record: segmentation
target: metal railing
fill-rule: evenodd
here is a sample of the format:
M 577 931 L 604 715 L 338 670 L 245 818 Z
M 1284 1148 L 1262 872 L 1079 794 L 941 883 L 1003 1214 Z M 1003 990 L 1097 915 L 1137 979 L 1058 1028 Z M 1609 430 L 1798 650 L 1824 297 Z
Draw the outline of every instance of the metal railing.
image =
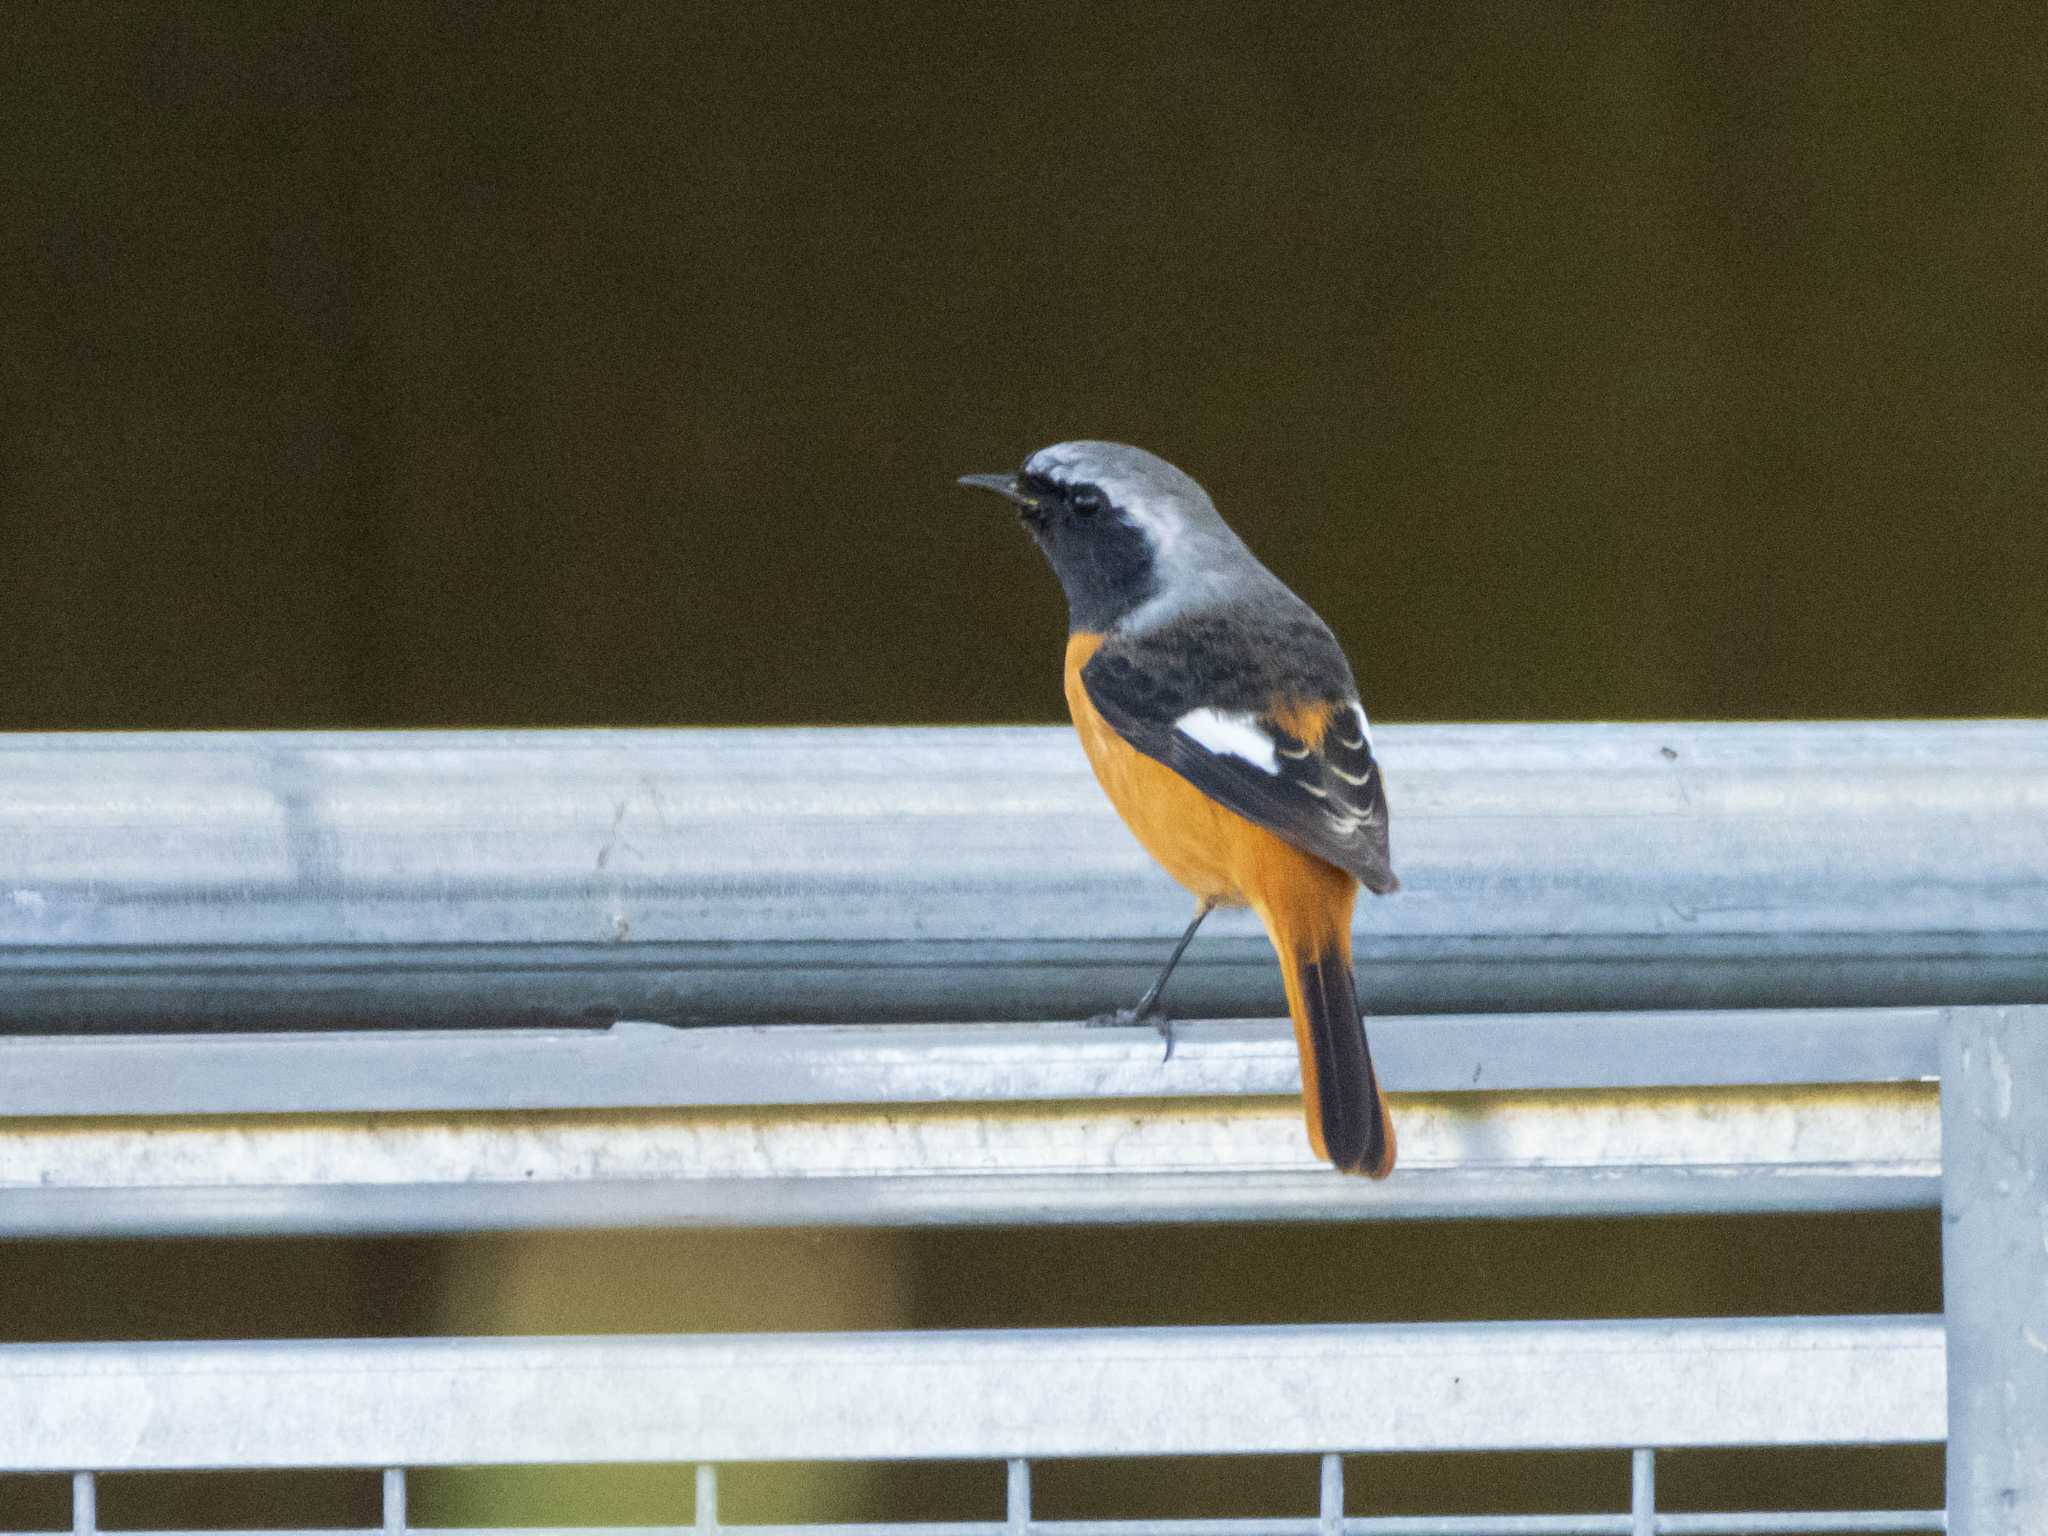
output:
M 700 1460 L 693 1518 L 673 1530 L 844 1531 L 849 1527 L 718 1526 L 715 1462 L 959 1458 L 1008 1463 L 1007 1519 L 920 1529 L 1076 1536 L 1211 1536 L 1417 1533 L 1902 1531 L 1942 1529 L 1938 1510 L 1656 1514 L 1653 1446 L 1893 1444 L 1940 1440 L 1945 1422 L 1944 1353 L 1940 1319 L 1891 1317 L 1732 1321 L 1145 1329 L 971 1333 L 20 1347 L 0 1351 L 0 1424 L 25 1425 L 0 1464 L 29 1470 L 383 1466 L 387 1533 L 405 1530 L 406 1469 L 449 1465 Z M 1346 1515 L 1340 1449 L 1351 1451 L 1577 1449 L 1633 1446 L 1634 1509 L 1602 1516 L 1396 1518 Z M 1322 1454 L 1320 1511 L 1260 1520 L 1040 1521 L 1031 1516 L 1029 1463 L 1050 1457 L 1248 1454 Z M 94 1478 L 76 1473 L 77 1531 L 93 1531 Z
M 1432 1218 L 1931 1207 L 1939 1200 L 1938 1051 L 1943 1009 L 1794 1013 L 1377 1019 L 1373 1031 L 1402 1130 L 1403 1176 L 1382 1186 L 1334 1177 L 1310 1155 L 1300 1124 L 1295 1046 L 1284 1022 L 1183 1025 L 1170 1061 L 1151 1030 L 1087 1030 L 1073 1024 L 680 1030 L 648 1025 L 582 1033 L 63 1038 L 0 1041 L 0 1113 L 21 1117 L 0 1138 L 0 1233 L 24 1235 L 466 1230 L 487 1227 Z
M 1040 1519 L 1033 1516 L 1030 1459 L 1013 1457 L 1006 1462 L 1006 1499 L 1003 1519 L 877 1524 L 730 1524 L 719 1519 L 717 1467 L 696 1464 L 692 1519 L 667 1525 L 600 1528 L 520 1525 L 525 1536 L 701 1536 L 722 1531 L 741 1536 L 1073 1536 L 1822 1536 L 1946 1531 L 1942 1510 L 1659 1512 L 1656 1501 L 1656 1450 L 1636 1449 L 1630 1461 L 1631 1508 L 1627 1511 L 1529 1515 L 1354 1516 L 1346 1514 L 1344 1458 L 1334 1453 L 1319 1457 L 1319 1507 L 1314 1515 L 1268 1517 L 1152 1519 Z M 359 1536 L 502 1536 L 502 1531 L 450 1526 L 417 1527 L 409 1523 L 407 1470 L 389 1467 L 382 1472 L 382 1524 L 362 1530 Z M 99 1536 L 96 1475 L 73 1475 L 73 1522 L 68 1536 Z M 192 1532 L 136 1532 L 123 1529 L 121 1536 L 202 1536 Z
M 1104 803 L 1069 730 L 983 729 L 20 736 L 0 741 L 0 1026 L 44 1030 L 583 1023 L 623 1018 L 675 1023 L 1029 1020 L 1084 1016 L 1143 988 L 1188 916 L 1188 899 L 1146 859 Z M 2048 991 L 2048 723 L 1994 723 L 1385 727 L 1379 734 L 1394 803 L 1399 898 L 1362 903 L 1356 937 L 1368 1007 L 1383 1014 L 2036 1002 Z M 1220 914 L 1181 967 L 1173 1000 L 1186 1017 L 1270 1017 L 1283 1009 L 1267 942 L 1247 916 Z
M 6 1465 L 24 1471 L 397 1466 L 497 1464 L 1027 1458 L 1936 1442 L 1944 1432 L 1944 1355 L 1938 1318 L 1853 1318 L 1235 1327 L 878 1333 L 13 1346 L 0 1355 L 0 1422 L 35 1428 L 9 1437 Z
M 1633 1450 L 1634 1504 L 1628 1513 L 1510 1518 L 1361 1518 L 1343 1510 L 1343 1460 L 1326 1446 L 1365 1450 L 1604 1448 L 1651 1436 L 1663 1446 L 1939 1441 L 1944 1421 L 1944 1348 L 1938 1319 L 1877 1319 L 1181 1329 L 637 1339 L 456 1339 L 235 1346 L 51 1346 L 13 1353 L 0 1380 L 0 1423 L 36 1410 L 46 1426 L 11 1454 L 13 1462 L 50 1470 L 385 1464 L 385 1531 L 406 1530 L 406 1469 L 439 1464 L 781 1458 L 986 1458 L 1008 1462 L 1007 1520 L 884 1530 L 1098 1536 L 1285 1536 L 1572 1532 L 1765 1532 L 1772 1530 L 1940 1530 L 1940 1511 L 1657 1514 L 1654 1450 Z M 1264 1520 L 1033 1520 L 1029 1462 L 1047 1457 L 1322 1451 L 1320 1511 Z M 715 1463 L 699 1462 L 693 1518 L 673 1530 L 826 1531 L 832 1526 L 719 1526 Z M 75 1474 L 77 1530 L 91 1531 L 95 1481 Z
M 1702 1445 L 1949 1444 L 1949 1528 L 1968 1536 L 2048 1529 L 2048 1011 L 1995 1005 L 2048 997 L 2048 727 L 2005 725 L 1417 728 L 1384 732 L 1406 892 L 1362 910 L 1358 940 L 1378 1050 L 1402 1126 L 1403 1169 L 1384 1186 L 1339 1179 L 1306 1154 L 1284 1026 L 1267 951 L 1244 925 L 1203 938 L 1178 1010 L 1227 1018 L 1185 1026 L 1170 1062 L 1149 1033 L 986 1021 L 1071 1017 L 1135 988 L 1185 916 L 1184 903 L 1112 824 L 1066 735 L 1038 730 L 39 738 L 0 742 L 0 1020 L 51 1035 L 0 1041 L 0 1233 L 410 1231 L 583 1224 L 1178 1220 L 1944 1208 L 1945 1317 L 1034 1333 L 0 1347 L 0 1470 L 72 1473 L 77 1531 L 94 1530 L 97 1478 L 165 1467 L 383 1468 L 386 1531 L 406 1530 L 407 1470 L 462 1463 L 681 1462 L 699 1466 L 689 1531 L 718 1525 L 716 1463 L 799 1458 L 965 1458 L 1008 1466 L 1007 1518 L 942 1527 L 1066 1536 L 1939 1530 L 1940 1510 L 1670 1514 L 1655 1507 L 1656 1451 Z M 1353 1516 L 1345 1511 L 1344 1452 L 1574 1447 L 1631 1457 L 1632 1509 L 1574 1516 Z M 1253 1453 L 1322 1457 L 1319 1498 L 1265 1520 L 1067 1521 L 1032 1514 L 1031 1463 L 1048 1457 Z M 417 1024 L 426 1020 L 533 1030 L 137 1035 L 135 1029 Z M 663 1023 L 840 1020 L 816 1029 L 664 1028 Z

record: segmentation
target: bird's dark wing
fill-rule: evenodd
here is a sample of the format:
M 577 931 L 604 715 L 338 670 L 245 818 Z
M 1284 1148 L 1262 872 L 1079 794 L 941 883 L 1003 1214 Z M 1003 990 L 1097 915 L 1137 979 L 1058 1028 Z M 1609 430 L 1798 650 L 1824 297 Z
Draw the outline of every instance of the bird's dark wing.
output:
M 1217 802 L 1349 873 L 1377 893 L 1399 886 L 1390 864 L 1387 800 L 1364 716 L 1340 653 L 1318 621 L 1316 641 L 1334 653 L 1334 665 L 1247 669 L 1241 635 L 1182 633 L 1172 642 L 1103 647 L 1080 674 L 1089 698 L 1107 723 L 1132 747 L 1169 767 Z

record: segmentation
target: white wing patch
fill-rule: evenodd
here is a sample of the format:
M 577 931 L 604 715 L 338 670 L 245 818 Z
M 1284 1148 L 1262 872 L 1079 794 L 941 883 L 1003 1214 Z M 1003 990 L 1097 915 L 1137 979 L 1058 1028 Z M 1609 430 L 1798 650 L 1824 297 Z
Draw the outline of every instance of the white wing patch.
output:
M 1175 722 L 1175 728 L 1214 754 L 1237 756 L 1269 774 L 1278 774 L 1280 769 L 1275 742 L 1259 726 L 1254 715 L 1246 712 L 1230 712 L 1202 708 L 1188 712 Z

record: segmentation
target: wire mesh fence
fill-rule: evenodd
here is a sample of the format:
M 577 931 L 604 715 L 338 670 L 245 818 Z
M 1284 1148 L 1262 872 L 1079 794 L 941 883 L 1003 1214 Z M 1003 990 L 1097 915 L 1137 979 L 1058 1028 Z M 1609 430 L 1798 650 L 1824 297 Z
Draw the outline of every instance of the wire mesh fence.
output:
M 619 1527 L 524 1525 L 511 1528 L 525 1533 L 608 1531 L 624 1536 L 696 1536 L 722 1531 L 738 1536 L 1059 1536 L 1660 1536 L 1877 1536 L 1881 1533 L 1939 1532 L 1947 1528 L 1943 1510 L 1812 1510 L 1677 1512 L 1659 1510 L 1656 1492 L 1657 1451 L 1641 1447 L 1630 1454 L 1630 1500 L 1628 1509 L 1570 1514 L 1377 1516 L 1347 1514 L 1345 1458 L 1335 1454 L 1321 1456 L 1319 1497 L 1312 1513 L 1235 1518 L 1043 1519 L 1033 1514 L 1032 1463 L 1020 1457 L 1005 1461 L 1005 1507 L 1001 1519 L 910 1523 L 810 1524 L 733 1523 L 720 1519 L 718 1467 L 697 1464 L 689 1517 L 666 1525 Z M 480 1527 L 414 1526 L 408 1516 L 408 1473 L 400 1467 L 381 1471 L 381 1521 L 356 1530 L 359 1536 L 403 1536 L 416 1531 L 483 1534 Z M 71 1478 L 71 1526 L 31 1536 L 100 1536 L 97 1477 L 81 1472 Z M 203 1533 L 157 1531 L 133 1536 L 207 1536 Z

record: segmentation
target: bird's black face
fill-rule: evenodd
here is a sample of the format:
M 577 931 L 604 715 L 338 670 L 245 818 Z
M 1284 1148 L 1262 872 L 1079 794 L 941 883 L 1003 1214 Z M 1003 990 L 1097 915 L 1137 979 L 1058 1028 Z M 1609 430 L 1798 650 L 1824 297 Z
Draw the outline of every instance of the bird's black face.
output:
M 1155 560 L 1149 536 L 1118 509 L 1100 488 L 1090 483 L 1065 484 L 1041 475 L 1022 473 L 1014 475 L 973 475 L 961 477 L 961 484 L 994 491 L 1014 503 L 1021 522 L 1049 559 L 1069 602 L 1071 632 L 1100 633 L 1154 594 L 1156 586 Z

